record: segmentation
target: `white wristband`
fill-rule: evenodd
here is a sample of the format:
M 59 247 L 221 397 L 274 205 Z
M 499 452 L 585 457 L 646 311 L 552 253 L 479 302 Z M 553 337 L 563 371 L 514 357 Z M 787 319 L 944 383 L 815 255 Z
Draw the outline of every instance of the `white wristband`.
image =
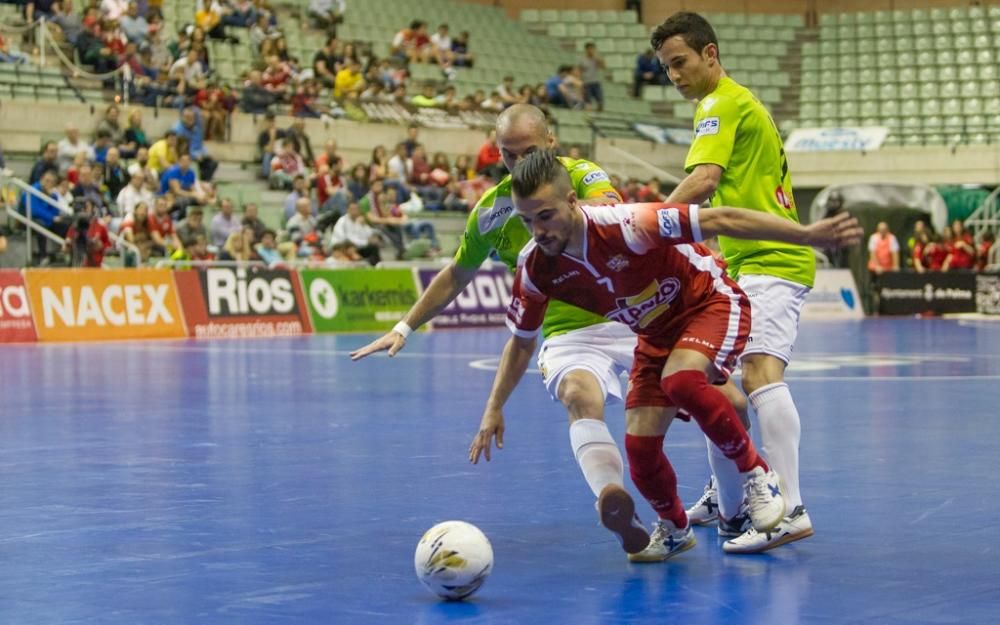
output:
M 393 327 L 393 331 L 401 335 L 405 340 L 414 330 L 404 321 L 400 321 Z

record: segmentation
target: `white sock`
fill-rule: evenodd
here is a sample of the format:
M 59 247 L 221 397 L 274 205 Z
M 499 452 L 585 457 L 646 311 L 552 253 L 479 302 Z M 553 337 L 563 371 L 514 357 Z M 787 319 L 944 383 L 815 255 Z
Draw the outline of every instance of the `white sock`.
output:
M 778 473 L 784 486 L 783 494 L 789 514 L 796 506 L 803 505 L 799 488 L 799 448 L 801 429 L 799 414 L 786 384 L 782 382 L 765 385 L 752 393 L 748 397 L 757 414 L 760 427 L 763 454 L 772 469 Z
M 706 437 L 706 442 L 708 449 L 708 460 L 715 478 L 718 495 L 719 512 L 725 519 L 731 519 L 737 515 L 741 504 L 745 496 L 743 487 L 744 479 L 735 463 L 724 455 L 722 451 Z
M 572 422 L 569 429 L 571 445 L 576 459 L 587 482 L 595 496 L 599 496 L 604 487 L 610 484 L 624 485 L 624 466 L 621 454 L 604 421 L 593 419 L 580 419 Z

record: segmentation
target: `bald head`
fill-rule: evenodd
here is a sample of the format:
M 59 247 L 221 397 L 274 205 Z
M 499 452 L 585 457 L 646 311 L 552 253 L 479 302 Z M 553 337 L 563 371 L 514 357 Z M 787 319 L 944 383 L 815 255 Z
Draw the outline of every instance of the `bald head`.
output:
M 543 111 L 534 105 L 519 103 L 511 106 L 499 114 L 496 123 L 498 137 L 505 134 L 512 129 L 520 131 L 534 131 L 541 135 L 548 135 L 547 122 Z
M 554 138 L 549 131 L 544 113 L 536 106 L 525 104 L 516 104 L 504 110 L 498 117 L 496 124 L 496 142 L 505 165 L 509 171 L 513 171 L 514 167 L 520 159 L 533 152 L 552 148 L 555 142 Z

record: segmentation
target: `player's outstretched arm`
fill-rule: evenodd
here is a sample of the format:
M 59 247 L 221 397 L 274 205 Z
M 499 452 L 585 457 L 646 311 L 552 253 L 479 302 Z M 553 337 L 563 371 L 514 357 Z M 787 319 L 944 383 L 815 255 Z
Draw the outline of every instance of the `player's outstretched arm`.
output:
M 487 461 L 491 461 L 491 446 L 495 437 L 497 449 L 503 448 L 504 420 L 502 408 L 524 374 L 535 351 L 536 339 L 512 336 L 505 347 L 498 368 L 490 395 L 482 417 L 479 429 L 470 446 L 469 457 L 470 463 L 477 464 L 481 453 Z
M 839 247 L 857 244 L 861 239 L 863 232 L 856 218 L 847 213 L 820 220 L 807 226 L 762 212 L 739 208 L 721 207 L 698 211 L 699 223 L 702 237 L 706 239 L 719 235 L 735 238 L 755 240 L 769 240 L 820 247 Z
M 402 321 L 412 332 L 431 319 L 452 302 L 465 288 L 475 275 L 477 270 L 460 267 L 451 263 L 438 273 L 417 301 L 406 314 Z M 407 337 L 395 329 L 363 347 L 350 353 L 351 359 L 355 361 L 377 352 L 388 350 L 388 354 L 391 358 L 404 347 Z

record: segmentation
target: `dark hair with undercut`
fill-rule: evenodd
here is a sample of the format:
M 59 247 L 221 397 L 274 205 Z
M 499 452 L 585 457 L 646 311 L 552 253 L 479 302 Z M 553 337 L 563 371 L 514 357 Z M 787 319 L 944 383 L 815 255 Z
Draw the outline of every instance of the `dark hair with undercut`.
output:
M 675 36 L 681 36 L 689 47 L 700 54 L 708 44 L 715 44 L 718 48 L 718 38 L 710 23 L 701 15 L 691 12 L 677 12 L 669 17 L 652 32 L 650 44 L 654 51 L 658 51 L 665 41 Z
M 565 167 L 559 160 L 554 150 L 538 150 L 527 155 L 516 164 L 511 175 L 512 189 L 515 195 L 522 197 L 527 197 L 538 191 L 542 186 L 556 182 L 561 176 L 569 178 Z

